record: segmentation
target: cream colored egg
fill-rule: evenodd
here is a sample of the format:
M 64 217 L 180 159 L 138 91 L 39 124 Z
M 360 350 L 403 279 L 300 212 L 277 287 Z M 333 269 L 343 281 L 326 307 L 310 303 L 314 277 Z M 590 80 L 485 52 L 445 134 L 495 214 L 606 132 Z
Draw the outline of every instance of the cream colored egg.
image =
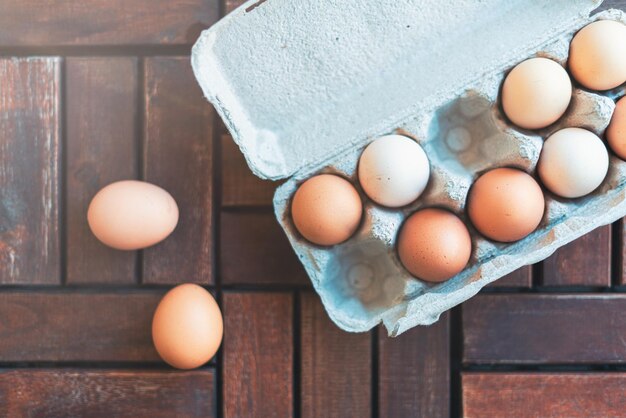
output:
M 102 242 L 111 247 L 122 250 L 134 250 L 149 247 L 165 239 L 176 227 L 179 215 L 178 207 L 172 196 L 165 190 L 157 186 L 146 182 L 131 180 L 114 182 L 100 190 L 94 197 L 90 203 L 87 216 L 89 225 L 95 236 Z
M 517 65 L 506 77 L 502 90 L 502 103 L 505 114 L 517 126 L 527 129 L 538 129 L 546 127 L 555 122 L 564 114 L 568 107 L 572 96 L 572 86 L 570 78 L 564 68 L 556 62 L 546 58 L 532 58 Z
M 389 207 L 399 207 L 409 204 L 418 198 L 424 190 L 429 180 L 430 168 L 428 158 L 419 144 L 410 138 L 399 135 L 388 135 L 378 138 L 366 147 L 359 160 L 358 173 L 359 181 L 365 192 L 372 200 L 381 205 Z
M 589 194 L 599 186 L 605 178 L 608 171 L 609 163 L 608 151 L 600 138 L 591 132 L 580 128 L 567 128 L 558 131 L 552 135 L 545 141 L 539 160 L 537 170 L 544 185 L 551 191 L 557 195 L 568 198 L 576 198 Z
M 573 39 L 570 46 L 569 67 L 573 77 L 585 87 L 595 90 L 607 90 L 617 87 L 626 81 L 626 25 L 612 20 L 602 20 L 591 23 L 578 32 Z

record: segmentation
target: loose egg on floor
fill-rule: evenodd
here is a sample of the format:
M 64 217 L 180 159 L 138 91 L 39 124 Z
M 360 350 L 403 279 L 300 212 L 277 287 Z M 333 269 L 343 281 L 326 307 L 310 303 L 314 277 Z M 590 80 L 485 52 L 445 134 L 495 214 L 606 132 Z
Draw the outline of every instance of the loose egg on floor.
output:
M 154 314 L 152 325 L 152 335 L 155 348 L 163 360 L 172 366 L 181 369 L 191 369 L 199 367 L 207 362 L 215 355 L 222 341 L 223 329 L 223 321 L 220 309 L 212 295 L 202 287 L 194 284 L 182 284 L 169 291 L 160 301 Z
M 297 190 L 292 201 L 291 212 L 293 221 L 296 228 L 302 236 L 313 243 L 324 246 L 335 245 L 345 241 L 355 233 L 360 223 L 363 209 L 361 199 L 356 189 L 350 182 L 339 176 L 328 174 L 321 174 L 313 177 L 304 182 Z
M 400 135 L 388 135 L 378 138 L 366 147 L 359 160 L 358 177 L 361 185 L 366 194 L 375 202 L 381 205 L 389 207 L 399 207 L 404 206 L 416 200 L 424 190 L 429 180 L 430 168 L 428 158 L 419 144 L 410 138 Z
M 520 63 L 507 75 L 502 88 L 502 103 L 505 114 L 517 126 L 527 129 L 538 129 L 543 128 L 555 122 L 564 114 L 568 107 L 572 96 L 572 85 L 569 76 L 564 68 L 556 62 L 546 58 L 533 58 Z
M 431 208 L 420 210 L 409 217 L 402 225 L 398 239 L 398 254 L 401 262 L 412 275 L 420 279 L 431 282 L 441 282 L 449 279 L 462 271 L 469 261 L 472 246 L 469 232 L 466 226 L 455 214 L 442 209 Z
M 90 229 L 99 240 L 110 247 L 122 250 L 134 250 L 149 247 L 161 241 L 171 234 L 178 222 L 179 214 L 178 206 L 172 196 L 165 190 L 157 186 L 146 182 L 131 180 L 126 180 L 110 184 L 99 191 L 94 197 L 89 205 L 87 217 Z
M 543 184 L 551 191 L 557 195 L 568 198 L 576 198 L 589 194 L 599 186 L 607 175 L 609 164 L 609 159 L 607 150 L 601 139 L 590 131 L 579 128 L 567 128 L 558 131 L 551 135 L 544 143 L 538 163 L 537 170 Z
M 609 20 L 600 20 L 587 25 L 575 35 L 570 45 L 569 60 L 569 67 L 574 79 L 589 89 L 602 91 L 617 87 L 626 81 L 626 25 L 620 22 Z
M 626 160 L 626 102 L 625 98 L 621 98 L 616 104 L 616 107 L 609 125 L 606 132 L 607 141 L 610 147 L 621 159 Z
M 493 240 L 503 242 L 512 242 L 522 239 L 535 230 L 541 221 L 545 206 L 544 197 L 540 186 L 531 176 L 521 170 L 509 168 L 496 168 L 482 175 L 471 188 L 468 198 L 468 214 L 472 223 L 481 234 Z

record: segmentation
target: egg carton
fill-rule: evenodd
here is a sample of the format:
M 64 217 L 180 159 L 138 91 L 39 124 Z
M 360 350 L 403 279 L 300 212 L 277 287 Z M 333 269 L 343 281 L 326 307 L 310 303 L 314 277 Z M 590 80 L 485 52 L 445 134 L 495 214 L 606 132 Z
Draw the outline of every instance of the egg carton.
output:
M 449 0 L 379 0 L 375 2 L 316 0 L 272 0 L 247 3 L 201 35 L 193 49 L 192 66 L 206 97 L 214 104 L 254 172 L 262 178 L 288 179 L 274 194 L 275 213 L 303 264 L 331 319 L 344 331 L 364 332 L 382 322 L 393 337 L 415 326 L 433 324 L 442 313 L 475 295 L 482 287 L 523 266 L 543 260 L 560 247 L 590 231 L 626 215 L 626 163 L 611 154 L 609 173 L 601 186 L 590 195 L 576 199 L 561 199 L 545 190 L 546 209 L 539 228 L 521 241 L 509 244 L 490 241 L 473 229 L 464 211 L 469 187 L 483 172 L 496 167 L 516 167 L 534 175 L 544 139 L 557 130 L 567 127 L 583 127 L 601 136 L 609 122 L 621 90 L 599 93 L 585 90 L 575 85 L 572 101 L 565 115 L 550 127 L 536 131 L 522 130 L 508 122 L 501 109 L 498 93 L 507 72 L 520 61 L 537 56 L 550 58 L 565 66 L 572 37 L 580 28 L 600 18 L 626 22 L 624 13 L 612 9 L 590 17 L 600 0 L 558 0 L 537 3 L 518 0 L 453 1 Z M 414 278 L 399 264 L 395 242 L 404 219 L 421 207 L 446 207 L 461 217 L 470 230 L 473 248 L 470 262 L 462 272 L 444 283 L 432 284 Z M 359 158 L 364 148 L 376 138 L 393 132 L 415 139 L 424 149 L 432 166 L 428 187 L 415 203 L 399 209 L 384 208 L 371 201 L 361 190 L 356 173 Z M 319 173 L 334 173 L 349 179 L 357 187 L 364 203 L 364 218 L 357 234 L 344 243 L 330 247 L 315 246 L 300 236 L 290 217 L 290 201 L 301 182 Z

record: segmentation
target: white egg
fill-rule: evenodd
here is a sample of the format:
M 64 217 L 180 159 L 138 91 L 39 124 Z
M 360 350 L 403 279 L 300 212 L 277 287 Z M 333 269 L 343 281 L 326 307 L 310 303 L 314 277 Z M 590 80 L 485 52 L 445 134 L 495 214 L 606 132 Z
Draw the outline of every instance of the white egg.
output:
M 388 135 L 379 138 L 366 147 L 360 158 L 358 170 L 359 181 L 364 191 L 372 200 L 381 205 L 389 207 L 399 207 L 409 204 L 418 198 L 424 190 L 428 182 L 430 173 L 430 167 L 428 159 L 424 151 L 418 143 L 407 137 L 399 135 Z
M 609 161 L 608 151 L 600 138 L 591 132 L 580 128 L 568 128 L 557 131 L 545 141 L 538 163 L 538 173 L 544 185 L 552 192 L 562 197 L 571 198 L 581 197 L 592 192 L 602 183 L 608 171 Z

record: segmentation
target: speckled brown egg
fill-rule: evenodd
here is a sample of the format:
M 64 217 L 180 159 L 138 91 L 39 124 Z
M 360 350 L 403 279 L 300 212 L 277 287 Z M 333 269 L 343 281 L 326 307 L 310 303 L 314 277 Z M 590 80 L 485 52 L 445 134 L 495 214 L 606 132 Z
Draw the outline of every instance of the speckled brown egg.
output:
M 610 123 L 607 129 L 606 134 L 607 141 L 610 147 L 621 159 L 626 160 L 626 98 L 621 98 L 617 103 Z
M 535 230 L 541 221 L 545 206 L 543 193 L 538 183 L 528 174 L 518 169 L 506 168 L 498 168 L 485 173 L 475 182 L 470 191 L 468 199 L 468 214 L 473 224 L 480 233 L 493 240 L 503 242 L 512 242 L 522 239 Z
M 163 360 L 172 366 L 181 369 L 191 369 L 199 367 L 207 362 L 215 355 L 222 341 L 223 329 L 223 321 L 220 309 L 212 295 L 202 287 L 194 284 L 182 284 L 172 289 L 162 298 L 154 314 L 152 325 L 152 335 L 155 348 Z
M 402 226 L 398 239 L 398 253 L 400 260 L 406 269 L 414 276 L 420 279 L 431 282 L 442 282 L 449 279 L 462 271 L 469 261 L 472 246 L 469 231 L 463 222 L 454 214 L 446 210 L 434 208 L 420 210 L 409 217 Z
M 359 194 L 353 185 L 342 177 L 328 174 L 321 174 L 313 177 L 304 182 L 297 190 L 292 201 L 291 212 L 294 224 L 302 236 L 313 243 L 324 246 L 331 246 L 345 241 L 353 235 L 359 226 L 362 215 L 362 204 Z

